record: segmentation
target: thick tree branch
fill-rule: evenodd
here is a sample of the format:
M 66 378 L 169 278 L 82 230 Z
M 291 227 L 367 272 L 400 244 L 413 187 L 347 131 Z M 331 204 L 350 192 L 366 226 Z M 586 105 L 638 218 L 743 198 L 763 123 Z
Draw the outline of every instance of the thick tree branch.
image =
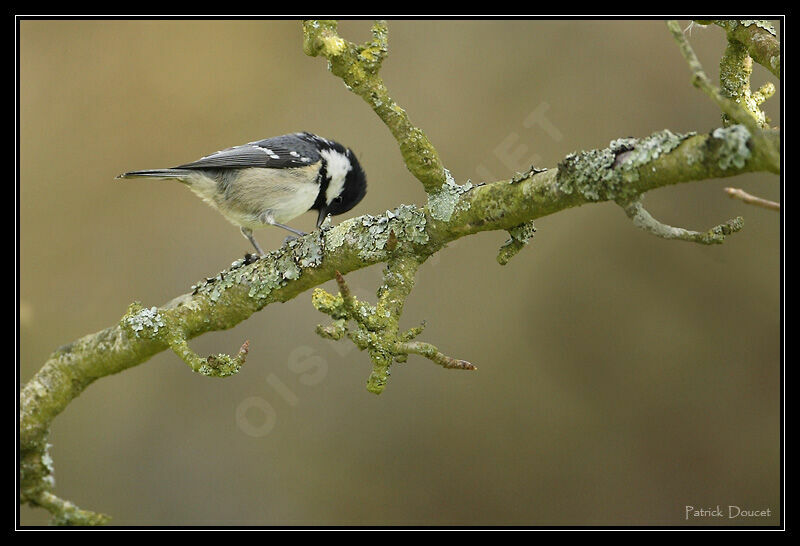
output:
M 336 270 L 345 273 L 393 259 L 398 248 L 420 260 L 459 238 L 482 231 L 509 230 L 555 212 L 580 205 L 628 197 L 668 185 L 769 170 L 769 164 L 752 146 L 748 132 L 739 125 L 703 135 L 671 135 L 659 133 L 643 139 L 618 139 L 605 149 L 571 154 L 558 167 L 514 183 L 508 179 L 472 188 L 455 196 L 446 220 L 425 208 L 403 205 L 380 216 L 365 215 L 347 220 L 332 228 L 312 233 L 291 242 L 252 263 L 237 261 L 227 270 L 195 286 L 191 292 L 178 297 L 154 311 L 167 326 L 132 328 L 130 310 L 117 324 L 59 348 L 20 392 L 21 500 L 45 507 L 55 506 L 52 500 L 51 467 L 45 463 L 48 431 L 51 421 L 94 380 L 128 369 L 171 347 L 169 340 L 176 328 L 186 341 L 209 331 L 229 329 L 273 302 L 284 302 L 335 277 Z M 771 130 L 764 133 L 771 144 L 778 145 L 779 131 Z
M 379 216 L 366 215 L 349 219 L 328 230 L 311 233 L 265 255 L 253 263 L 234 262 L 230 268 L 157 309 L 162 321 L 180 329 L 187 340 L 207 332 L 231 328 L 269 304 L 288 301 L 311 288 L 334 278 L 337 270 L 343 274 L 391 259 L 391 235 L 420 256 L 430 255 L 456 239 L 481 231 L 506 230 L 574 206 L 633 196 L 668 185 L 766 171 L 770 167 L 761 155 L 752 150 L 748 134 L 740 125 L 703 135 L 675 135 L 666 139 L 661 132 L 643 139 L 617 139 L 607 148 L 568 155 L 559 166 L 516 183 L 504 180 L 471 188 L 454 200 L 449 220 L 436 219 L 429 210 L 406 204 Z M 26 445 L 41 437 L 49 422 L 92 381 L 142 363 L 170 346 L 167 335 L 131 328 L 128 313 L 115 325 L 64 346 L 53 353 L 40 371 L 26 384 L 21 393 L 21 442 Z M 780 136 L 778 129 L 764 132 L 770 143 L 777 146 Z

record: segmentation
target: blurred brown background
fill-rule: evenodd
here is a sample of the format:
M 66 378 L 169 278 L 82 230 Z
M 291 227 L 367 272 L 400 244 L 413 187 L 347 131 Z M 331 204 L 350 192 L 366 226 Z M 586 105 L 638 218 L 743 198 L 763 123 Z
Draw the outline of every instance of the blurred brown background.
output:
M 729 199 L 722 190 L 730 185 L 778 201 L 778 177 L 760 174 L 666 188 L 647 195 L 644 203 L 662 222 L 702 230 L 741 214 L 746 228 L 714 248 L 658 239 L 636 229 L 617 206 L 604 202 L 539 219 L 533 243 L 503 268 L 494 259 L 506 233 L 487 233 L 460 240 L 423 265 L 403 318 L 406 327 L 428 320 L 423 339 L 480 367 L 474 374 L 445 370 L 418 356 L 394 368 L 388 388 L 379 398 L 364 390 L 371 362 L 353 346 L 319 339 L 313 327 L 327 318 L 312 308 L 309 292 L 285 304 L 272 305 L 230 331 L 207 334 L 190 343 L 199 354 L 234 352 L 245 339 L 251 340 L 250 356 L 240 374 L 222 381 L 200 377 L 170 352 L 92 385 L 55 420 L 51 437 L 58 494 L 84 508 L 109 513 L 117 525 L 543 525 L 777 524 L 780 511 L 780 215 Z M 366 198 L 348 217 L 425 201 L 421 186 L 407 173 L 391 135 L 367 106 L 326 70 L 325 60 L 304 56 L 300 22 L 256 20 L 116 21 L 25 20 L 20 23 L 20 381 L 27 381 L 56 347 L 115 323 L 132 300 L 159 306 L 252 250 L 236 228 L 176 182 L 113 179 L 125 170 L 174 166 L 230 145 L 305 129 L 341 141 L 356 151 L 371 183 Z M 508 177 L 532 163 L 553 168 L 568 153 L 662 130 L 706 132 L 720 125 L 719 113 L 707 97 L 691 86 L 688 68 L 662 21 L 395 21 L 389 21 L 390 54 L 381 72 L 393 96 L 428 135 L 459 182 Z M 721 28 L 694 28 L 689 39 L 713 79 L 726 41 Z M 769 519 L 685 518 L 686 506 L 772 510 Z M 347 276 L 356 294 L 373 300 L 382 270 L 377 266 Z M 369 21 L 345 21 L 339 31 L 354 42 L 370 39 Z M 280 229 L 257 232 L 263 248 L 275 248 L 287 235 Z M 21 524 L 45 524 L 44 510 L 22 509 Z M 765 105 L 774 125 L 779 125 L 779 94 Z M 756 65 L 753 87 L 775 78 Z M 313 229 L 313 213 L 292 222 L 297 229 Z M 319 367 L 316 376 L 298 372 L 309 363 Z

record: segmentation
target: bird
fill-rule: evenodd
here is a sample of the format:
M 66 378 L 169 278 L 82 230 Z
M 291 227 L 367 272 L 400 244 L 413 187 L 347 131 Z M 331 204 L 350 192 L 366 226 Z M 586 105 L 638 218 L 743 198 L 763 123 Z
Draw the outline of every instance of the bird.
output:
M 353 151 L 336 142 L 309 132 L 296 132 L 227 148 L 205 156 L 195 161 L 170 168 L 128 171 L 119 175 L 116 179 L 151 178 L 176 180 L 188 186 L 190 190 L 218 211 L 248 239 L 260 257 L 265 254 L 253 235 L 253 230 L 271 226 L 283 228 L 300 237 L 307 234 L 285 224 L 311 209 L 318 212 L 316 227 L 320 228 L 327 216 L 346 213 L 358 204 L 366 194 L 366 175 Z

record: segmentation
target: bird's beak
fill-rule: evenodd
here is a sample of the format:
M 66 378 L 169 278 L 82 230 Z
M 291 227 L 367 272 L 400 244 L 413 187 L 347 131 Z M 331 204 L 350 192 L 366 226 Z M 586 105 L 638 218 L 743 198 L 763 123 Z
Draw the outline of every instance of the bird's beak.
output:
M 327 211 L 325 208 L 321 208 L 319 212 L 318 218 L 316 224 L 318 230 L 323 223 L 327 216 Z

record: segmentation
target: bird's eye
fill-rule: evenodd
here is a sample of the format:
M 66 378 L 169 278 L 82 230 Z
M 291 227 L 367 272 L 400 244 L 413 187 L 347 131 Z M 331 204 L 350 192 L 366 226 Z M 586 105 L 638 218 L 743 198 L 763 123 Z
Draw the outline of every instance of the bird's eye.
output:
M 334 199 L 335 202 L 340 203 L 343 201 L 343 197 L 341 196 L 339 196 Z

